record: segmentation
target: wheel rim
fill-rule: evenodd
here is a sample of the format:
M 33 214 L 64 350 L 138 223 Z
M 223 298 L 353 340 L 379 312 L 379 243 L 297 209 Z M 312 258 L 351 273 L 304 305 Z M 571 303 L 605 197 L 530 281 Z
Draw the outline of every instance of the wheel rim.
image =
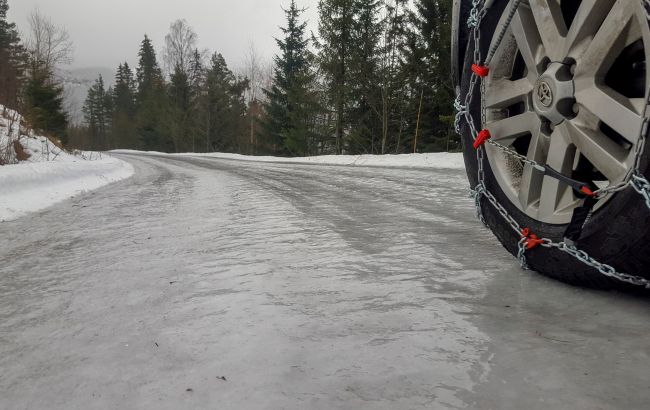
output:
M 650 81 L 645 65 L 649 53 L 650 35 L 646 14 L 641 2 L 626 0 L 530 0 L 521 4 L 504 39 L 492 60 L 490 75 L 483 82 L 482 121 L 495 140 L 542 164 L 546 164 L 565 175 L 585 182 L 592 181 L 602 187 L 622 181 L 634 164 L 635 150 L 642 127 L 647 85 Z M 563 224 L 570 222 L 573 210 L 583 202 L 572 189 L 488 145 L 487 156 L 498 183 L 512 203 L 533 219 L 546 223 Z M 606 200 L 601 200 L 596 207 L 602 207 Z

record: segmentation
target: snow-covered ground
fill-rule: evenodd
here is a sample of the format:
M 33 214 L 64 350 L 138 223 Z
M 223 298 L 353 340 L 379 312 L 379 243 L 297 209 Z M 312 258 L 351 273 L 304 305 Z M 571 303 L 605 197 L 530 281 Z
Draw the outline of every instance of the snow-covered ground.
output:
M 149 152 L 146 154 L 164 155 L 191 156 L 248 161 L 279 163 L 310 164 L 329 165 L 383 167 L 418 168 L 457 169 L 464 169 L 463 155 L 459 153 L 434 153 L 390 155 L 331 155 L 307 157 L 294 157 L 252 156 L 223 153 L 198 153 L 166 154 L 158 152 Z M 116 153 L 144 154 L 143 152 L 127 150 L 115 150 Z
M 0 163 L 9 164 L 0 167 L 0 221 L 8 221 L 45 208 L 79 194 L 131 176 L 134 171 L 130 164 L 105 154 L 89 152 L 77 152 L 71 153 L 63 150 L 48 138 L 37 135 L 25 127 L 19 114 L 10 110 L 4 110 L 0 106 L 0 112 L 4 113 L 0 118 Z M 16 142 L 22 151 L 20 156 L 16 150 Z
M 105 155 L 101 160 L 86 161 L 86 160 L 58 162 L 46 162 L 30 163 L 0 167 L 0 221 L 6 221 L 15 219 L 34 211 L 38 211 L 74 196 L 103 186 L 116 181 L 130 177 L 133 173 L 133 167 L 126 162 Z

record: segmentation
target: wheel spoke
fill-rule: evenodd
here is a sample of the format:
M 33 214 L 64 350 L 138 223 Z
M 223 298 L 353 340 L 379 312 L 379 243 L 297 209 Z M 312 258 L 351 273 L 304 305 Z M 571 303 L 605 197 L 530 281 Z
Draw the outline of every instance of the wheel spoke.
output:
M 519 188 L 519 200 L 524 210 L 526 210 L 533 204 L 539 201 L 543 181 L 544 177 L 542 173 L 534 169 L 530 164 L 525 164 Z M 527 156 L 530 159 L 540 163 L 544 163 L 547 157 L 548 153 L 550 139 L 542 133 L 540 127 L 532 136 Z
M 640 135 L 643 119 L 641 115 L 636 112 L 635 103 L 631 100 L 619 94 L 613 90 L 607 87 L 588 87 L 576 93 L 576 98 L 579 104 L 614 130 L 621 135 L 632 144 L 636 144 Z
M 541 122 L 538 116 L 533 112 L 525 112 L 525 113 L 511 117 L 499 120 L 489 123 L 487 127 L 491 134 L 493 140 L 509 146 L 517 138 L 528 133 L 533 133 L 537 129 L 539 129 Z
M 618 181 L 625 175 L 627 168 L 625 161 L 627 155 L 626 151 L 601 132 L 596 130 L 593 126 L 587 126 L 577 125 L 579 122 L 566 122 L 561 125 L 569 136 L 570 140 L 577 148 L 594 166 L 599 171 L 612 182 Z M 592 124 L 597 121 L 597 117 L 584 121 Z M 581 114 L 581 121 L 586 114 Z
M 536 28 L 535 21 L 529 6 L 522 4 L 518 9 L 511 24 L 511 29 L 519 50 L 527 67 L 529 76 L 533 82 L 542 74 L 539 70 L 539 65 L 543 56 L 541 52 L 543 47 L 542 41 Z
M 498 80 L 492 80 L 490 87 L 490 93 L 485 98 L 485 104 L 486 108 L 505 108 L 519 102 L 525 102 L 529 93 L 532 92 L 533 86 L 527 79 L 522 79 L 514 81 L 507 79 L 500 79 Z
M 553 133 L 548 151 L 547 161 L 547 165 L 560 172 L 566 175 L 570 175 L 575 157 L 575 147 L 571 146 L 571 142 L 567 137 L 567 133 L 558 126 Z M 546 176 L 543 179 L 539 203 L 538 219 L 543 220 L 548 220 L 552 218 L 558 208 L 562 208 L 563 200 L 566 200 L 569 187 L 560 183 L 557 179 Z
M 563 59 L 564 43 L 567 30 L 560 7 L 558 0 L 530 0 L 531 9 L 542 41 L 547 55 L 553 61 L 560 61 Z
M 594 36 L 605 20 L 616 0 L 582 0 L 576 15 L 568 32 L 566 42 L 566 54 L 574 58 L 579 55 L 580 51 L 588 42 L 590 38 Z
M 595 82 L 602 79 L 622 50 L 628 45 L 640 38 L 640 33 L 636 33 L 631 30 L 630 25 L 637 6 L 636 2 L 628 0 L 618 0 L 613 6 L 582 56 L 581 61 L 576 70 L 575 79 L 577 88 L 589 88 Z M 584 86 L 580 87 L 581 82 L 585 82 Z

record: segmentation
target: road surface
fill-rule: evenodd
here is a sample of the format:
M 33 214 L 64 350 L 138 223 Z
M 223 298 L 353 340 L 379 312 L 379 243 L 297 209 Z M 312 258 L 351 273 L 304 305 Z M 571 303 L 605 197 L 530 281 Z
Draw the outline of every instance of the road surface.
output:
M 520 269 L 516 262 L 475 219 L 464 173 L 456 170 L 417 170 L 254 163 L 203 158 L 121 155 L 137 169 L 134 177 L 18 220 L 0 225 L 0 408 L 5 409 L 391 409 L 647 409 L 650 398 L 650 303 L 640 298 L 573 288 Z

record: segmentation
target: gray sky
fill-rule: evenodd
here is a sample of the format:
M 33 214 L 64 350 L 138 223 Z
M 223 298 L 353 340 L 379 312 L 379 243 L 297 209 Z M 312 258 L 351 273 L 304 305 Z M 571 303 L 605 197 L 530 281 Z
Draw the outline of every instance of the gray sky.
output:
M 75 44 L 75 60 L 72 67 L 100 67 L 115 68 L 122 61 L 127 61 L 131 64 L 136 64 L 138 47 L 145 33 L 150 35 L 159 54 L 171 21 L 181 18 L 186 19 L 195 29 L 199 37 L 199 48 L 205 48 L 222 53 L 232 68 L 241 66 L 249 43 L 253 42 L 260 53 L 270 59 L 277 50 L 273 37 L 281 35 L 278 26 L 285 24 L 281 7 L 287 4 L 288 0 L 87 0 L 9 0 L 10 9 L 9 19 L 17 24 L 22 33 L 28 32 L 27 17 L 36 6 L 45 15 L 50 17 L 56 24 L 65 26 Z M 303 16 L 310 21 L 309 29 L 316 30 L 318 0 L 298 0 L 299 6 L 309 8 Z

